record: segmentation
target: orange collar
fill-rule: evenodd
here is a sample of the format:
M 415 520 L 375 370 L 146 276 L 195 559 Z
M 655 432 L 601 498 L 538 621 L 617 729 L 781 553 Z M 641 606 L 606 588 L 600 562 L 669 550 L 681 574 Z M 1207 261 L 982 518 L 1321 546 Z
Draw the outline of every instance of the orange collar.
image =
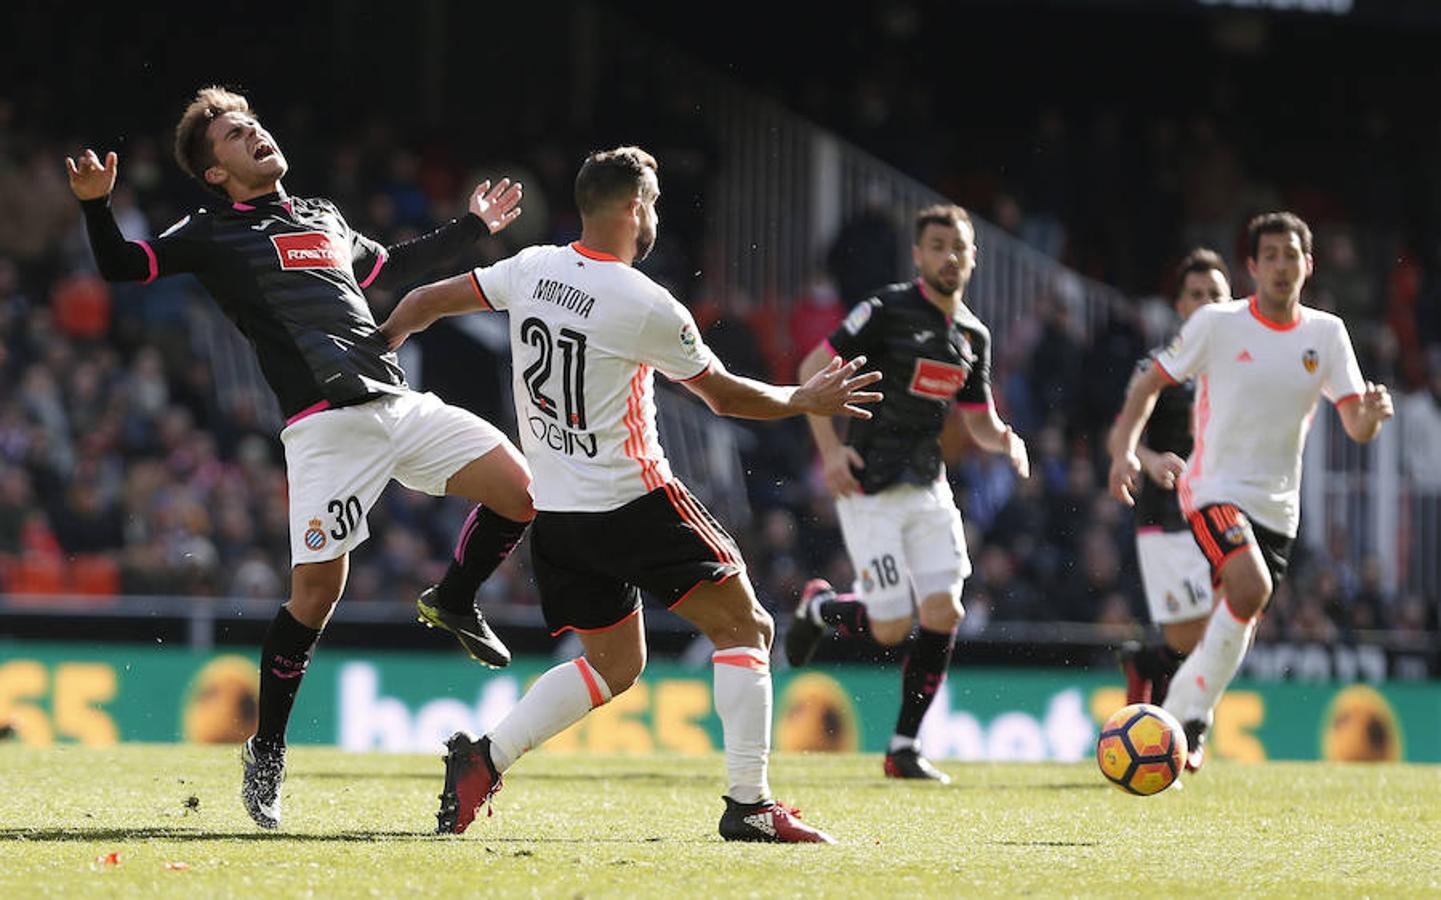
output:
M 570 245 L 573 250 L 586 258 L 599 261 L 607 261 L 622 262 L 619 258 L 610 254 L 593 250 L 582 245 L 579 241 L 575 241 Z
M 1258 295 L 1253 294 L 1249 301 L 1249 309 L 1254 318 L 1269 329 L 1281 332 L 1292 330 L 1301 323 L 1301 313 L 1298 305 L 1294 321 L 1287 323 L 1277 322 L 1265 316 L 1259 308 Z

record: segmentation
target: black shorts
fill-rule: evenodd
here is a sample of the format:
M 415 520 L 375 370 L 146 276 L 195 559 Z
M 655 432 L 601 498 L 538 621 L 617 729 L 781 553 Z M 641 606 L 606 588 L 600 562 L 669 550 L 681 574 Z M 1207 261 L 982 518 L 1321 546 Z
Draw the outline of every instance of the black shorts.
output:
M 1236 505 L 1227 503 L 1205 505 L 1189 515 L 1189 523 L 1195 540 L 1210 564 L 1213 584 L 1221 584 L 1220 572 L 1225 562 L 1251 544 L 1257 547 L 1272 577 L 1273 586 L 1278 585 L 1287 573 L 1294 539 L 1256 524 Z
M 615 510 L 603 512 L 538 512 L 531 528 L 531 555 L 545 619 L 554 636 L 568 630 L 591 633 L 613 627 L 640 610 L 640 590 L 651 593 L 670 609 L 703 582 L 719 583 L 743 571 L 744 565 L 734 539 L 677 479 Z

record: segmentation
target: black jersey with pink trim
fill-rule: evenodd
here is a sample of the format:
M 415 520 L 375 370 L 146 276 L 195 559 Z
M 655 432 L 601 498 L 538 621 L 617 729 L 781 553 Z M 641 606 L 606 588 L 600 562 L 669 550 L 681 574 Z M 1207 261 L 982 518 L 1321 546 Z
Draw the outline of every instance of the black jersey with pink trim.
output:
M 1192 416 L 1195 393 L 1195 381 L 1188 381 L 1164 388 L 1159 394 L 1141 442 L 1146 447 L 1158 453 L 1172 453 L 1185 461 L 1193 450 Z M 1135 522 L 1138 528 L 1159 528 L 1168 532 L 1189 530 L 1189 525 L 1181 510 L 1177 492 L 1160 487 L 1148 477 L 1142 477 L 1135 505 Z M 1154 364 L 1155 358 L 1165 347 L 1158 347 L 1137 363 L 1136 374 L 1147 372 Z
M 867 408 L 874 414 L 870 420 L 850 419 L 847 443 L 861 455 L 865 467 L 853 473 L 868 495 L 898 483 L 928 484 L 940 477 L 943 465 L 939 439 L 952 404 L 987 408 L 992 402 L 990 383 L 990 332 L 964 304 L 951 320 L 922 294 L 919 282 L 893 285 L 854 307 L 828 340 L 835 353 L 847 359 L 863 354 L 869 359 L 866 367 L 883 373 L 884 400 Z
M 399 361 L 381 336 L 362 289 L 382 278 L 393 286 L 422 265 L 439 263 L 483 232 L 485 226 L 473 214 L 415 241 L 388 248 L 354 231 L 334 204 L 324 199 L 293 198 L 279 192 L 209 210 L 201 209 L 178 222 L 154 240 L 127 242 L 119 233 L 105 199 L 83 202 L 91 243 L 102 275 L 108 279 L 147 282 L 166 275 L 193 273 L 255 349 L 261 370 L 287 419 L 311 408 L 348 405 L 408 389 Z

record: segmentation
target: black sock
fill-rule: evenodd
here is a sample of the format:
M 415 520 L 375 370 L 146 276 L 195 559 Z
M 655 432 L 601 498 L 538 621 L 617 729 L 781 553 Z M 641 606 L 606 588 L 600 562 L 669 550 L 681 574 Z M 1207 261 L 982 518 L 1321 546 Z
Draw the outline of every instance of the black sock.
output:
M 955 631 L 940 633 L 920 627 L 912 637 L 910 650 L 903 663 L 902 688 L 902 701 L 895 734 L 913 739 L 917 735 L 922 719 L 929 708 L 950 665 L 955 639 Z
M 286 730 L 293 705 L 320 631 L 309 628 L 296 621 L 287 608 L 281 606 L 265 635 L 260 657 L 260 693 L 256 741 L 274 748 L 284 747 Z
M 464 523 L 449 567 L 436 591 L 436 602 L 442 608 L 455 612 L 465 612 L 474 608 L 475 595 L 483 581 L 503 562 L 519 542 L 530 523 L 509 520 L 478 504 Z
M 1156 667 L 1156 674 L 1168 679 L 1174 675 L 1188 655 L 1179 651 L 1163 643 L 1156 647 L 1153 655 Z
M 837 628 L 842 637 L 862 638 L 868 636 L 870 632 L 868 614 L 864 604 L 856 600 L 837 597 L 822 602 L 819 606 L 819 615 L 824 622 Z

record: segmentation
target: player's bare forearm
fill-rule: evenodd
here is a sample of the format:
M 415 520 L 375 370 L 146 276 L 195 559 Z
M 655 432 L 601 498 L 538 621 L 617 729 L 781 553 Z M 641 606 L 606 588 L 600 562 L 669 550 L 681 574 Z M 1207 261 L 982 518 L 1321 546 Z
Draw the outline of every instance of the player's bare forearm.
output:
M 881 380 L 879 372 L 855 373 L 866 361 L 862 356 L 848 363 L 835 358 L 821 371 L 799 386 L 778 386 L 731 374 L 717 360 L 702 377 L 686 382 L 686 386 L 703 399 L 718 414 L 736 418 L 774 419 L 806 414 L 823 416 L 840 415 L 869 419 L 870 413 L 862 406 L 882 400 L 881 393 L 861 390 Z
M 1343 402 L 1338 408 L 1344 429 L 1350 438 L 1358 443 L 1369 443 L 1379 434 L 1384 421 L 1394 416 L 1394 405 L 1386 385 L 1367 382 L 1364 392 L 1358 397 Z
M 410 335 L 424 330 L 440 318 L 487 309 L 473 285 L 471 273 L 467 273 L 413 289 L 405 295 L 380 327 L 380 331 L 392 349 L 396 348 Z
M 988 403 L 983 406 L 961 408 L 960 417 L 964 426 L 978 446 L 985 450 L 1006 456 L 1021 478 L 1029 478 L 1029 462 L 1027 449 L 1024 442 L 1015 431 L 1001 420 L 993 404 Z
M 961 407 L 960 418 L 971 438 L 981 449 L 994 453 L 1005 453 L 1008 449 L 1007 442 L 1010 429 L 999 417 L 993 406 Z
M 778 386 L 730 373 L 717 359 L 703 377 L 685 383 L 688 388 L 707 403 L 715 414 L 729 417 L 762 420 L 782 418 L 798 414 L 791 404 L 795 386 Z
M 1154 366 L 1133 379 L 1121 411 L 1112 427 L 1107 443 L 1108 451 L 1113 457 L 1135 452 L 1140 440 L 1140 436 L 1153 411 L 1160 391 L 1168 385 L 1163 375 L 1159 375 L 1158 368 Z

